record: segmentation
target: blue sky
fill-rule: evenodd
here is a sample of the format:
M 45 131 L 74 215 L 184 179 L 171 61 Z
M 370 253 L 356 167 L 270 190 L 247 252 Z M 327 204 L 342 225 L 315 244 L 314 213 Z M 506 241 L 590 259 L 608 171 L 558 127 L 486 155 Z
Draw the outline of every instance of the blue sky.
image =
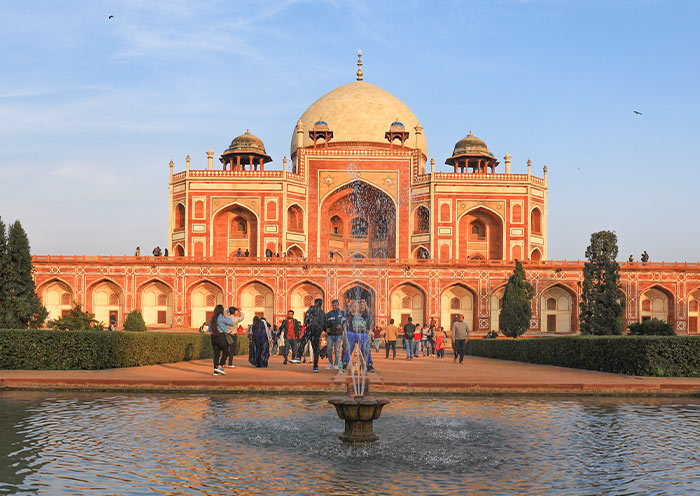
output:
M 513 156 L 513 172 L 525 172 L 528 157 L 539 176 L 544 163 L 549 167 L 549 259 L 581 259 L 592 232 L 607 228 L 618 232 L 621 258 L 647 250 L 653 260 L 699 261 L 698 196 L 700 179 L 698 154 L 700 69 L 700 1 L 629 1 L 505 0 L 458 2 L 284 1 L 257 2 L 111 1 L 0 1 L 0 214 L 6 223 L 20 218 L 36 254 L 131 254 L 137 244 L 147 253 L 155 245 L 167 245 L 168 163 L 171 157 L 182 171 L 186 154 L 191 154 L 193 168 L 206 168 L 206 150 L 211 147 L 218 156 L 246 127 L 264 140 L 274 168 L 281 168 L 296 120 L 314 100 L 334 88 L 354 80 L 356 51 L 363 48 L 365 79 L 400 97 L 422 121 L 428 142 L 428 152 L 442 171 L 455 143 L 472 129 L 500 159 L 507 152 Z

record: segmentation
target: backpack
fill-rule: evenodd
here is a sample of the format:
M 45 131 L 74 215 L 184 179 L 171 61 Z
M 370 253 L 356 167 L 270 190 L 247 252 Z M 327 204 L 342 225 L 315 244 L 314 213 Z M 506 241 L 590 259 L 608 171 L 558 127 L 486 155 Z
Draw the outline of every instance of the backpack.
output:
M 367 331 L 367 322 L 361 315 L 357 315 L 353 317 L 352 324 L 352 330 L 357 333 L 363 333 Z
M 318 306 L 314 305 L 307 311 L 305 318 L 305 325 L 307 329 L 312 328 L 317 331 L 324 331 L 326 322 L 325 314 Z

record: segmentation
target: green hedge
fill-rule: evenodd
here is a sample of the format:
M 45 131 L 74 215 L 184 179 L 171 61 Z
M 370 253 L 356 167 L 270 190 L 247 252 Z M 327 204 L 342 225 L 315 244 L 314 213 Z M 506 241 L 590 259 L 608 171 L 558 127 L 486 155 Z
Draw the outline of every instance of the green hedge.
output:
M 467 354 L 491 358 L 633 375 L 668 377 L 700 377 L 700 337 L 688 336 L 572 336 L 523 339 L 472 339 L 467 344 Z
M 63 370 L 116 368 L 178 362 L 213 357 L 209 334 L 145 332 L 74 331 L 40 330 L 1 330 L 0 335 L 0 369 Z M 247 354 L 247 338 L 245 342 Z

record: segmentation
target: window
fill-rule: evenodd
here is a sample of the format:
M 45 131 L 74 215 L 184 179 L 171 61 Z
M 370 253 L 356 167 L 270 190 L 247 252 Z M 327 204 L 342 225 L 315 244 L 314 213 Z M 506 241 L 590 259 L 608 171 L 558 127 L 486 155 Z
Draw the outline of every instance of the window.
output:
M 459 298 L 455 297 L 453 297 L 450 302 L 450 308 L 453 310 L 457 310 L 461 309 L 461 303 Z
M 375 239 L 386 239 L 388 230 L 387 221 L 385 217 L 380 217 L 376 219 L 375 234 Z
M 515 223 L 521 223 L 522 221 L 522 208 L 520 204 L 517 204 L 513 206 L 512 211 L 512 221 Z
M 63 292 L 61 296 L 61 305 L 70 305 L 70 294 L 66 292 Z
M 158 306 L 167 306 L 167 304 L 168 298 L 166 294 L 162 293 L 159 295 L 158 296 Z
M 412 305 L 412 302 L 410 297 L 406 296 L 407 297 L 403 297 L 402 302 L 402 308 L 405 309 L 410 309 Z
M 481 240 L 486 240 L 486 230 L 484 224 L 479 221 L 473 221 L 471 225 L 471 235 L 472 239 Z
M 531 211 L 531 229 L 533 234 L 538 234 L 538 235 L 542 233 L 541 224 L 541 214 L 540 209 L 536 208 Z
M 261 307 L 265 305 L 265 299 L 263 295 L 258 294 L 258 295 L 255 296 L 254 303 L 256 307 Z
M 109 300 L 109 305 L 112 306 L 118 306 L 119 304 L 119 298 L 117 294 L 115 293 L 110 293 Z
M 180 230 L 185 229 L 185 208 L 183 204 L 178 204 L 176 208 L 175 217 L 175 229 Z
M 555 298 L 549 298 L 547 301 L 547 310 L 556 310 L 557 308 L 557 303 Z
M 366 220 L 362 218 L 358 217 L 351 220 L 351 227 L 352 235 L 356 237 L 361 237 L 366 238 L 368 233 L 368 224 Z
M 330 220 L 331 230 L 331 234 L 341 236 L 343 233 L 343 225 L 342 221 L 340 217 L 336 215 L 337 216 L 333 216 Z
M 430 223 L 430 218 L 429 211 L 425 206 L 421 206 L 416 210 L 415 217 L 415 223 L 414 232 L 425 232 L 429 231 Z
M 216 306 L 216 296 L 212 294 L 207 294 L 206 299 L 206 306 L 208 307 L 212 307 Z

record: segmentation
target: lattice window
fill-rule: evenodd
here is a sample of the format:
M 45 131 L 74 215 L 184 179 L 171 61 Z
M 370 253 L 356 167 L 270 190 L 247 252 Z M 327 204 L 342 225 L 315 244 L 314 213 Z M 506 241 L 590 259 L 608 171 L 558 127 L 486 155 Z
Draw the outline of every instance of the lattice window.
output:
M 261 307 L 265 305 L 265 297 L 262 295 L 259 294 L 255 296 L 254 303 L 256 307 Z
M 166 294 L 162 293 L 158 295 L 158 306 L 167 306 L 168 300 L 168 298 Z
M 402 298 L 402 308 L 406 309 L 410 309 L 412 306 L 412 301 L 410 297 L 406 296 Z
M 61 296 L 61 305 L 70 305 L 70 294 L 66 292 L 63 292 Z
M 119 304 L 119 298 L 117 294 L 115 293 L 110 293 L 109 300 L 109 305 L 112 306 L 118 306 Z
M 459 298 L 457 297 L 453 297 L 450 302 L 450 308 L 454 310 L 458 310 L 461 309 L 461 302 Z
M 206 299 L 206 306 L 211 307 L 216 306 L 216 296 L 212 294 L 207 294 Z
M 313 303 L 313 296 L 311 295 L 305 295 L 303 301 L 304 306 L 311 306 Z
M 547 310 L 556 310 L 557 306 L 557 302 L 555 298 L 550 298 L 548 299 L 547 300 Z
M 647 299 L 642 302 L 642 311 L 651 311 L 651 304 L 650 300 Z
M 698 310 L 698 301 L 696 300 L 690 300 L 689 305 L 689 311 L 692 312 L 697 312 Z

